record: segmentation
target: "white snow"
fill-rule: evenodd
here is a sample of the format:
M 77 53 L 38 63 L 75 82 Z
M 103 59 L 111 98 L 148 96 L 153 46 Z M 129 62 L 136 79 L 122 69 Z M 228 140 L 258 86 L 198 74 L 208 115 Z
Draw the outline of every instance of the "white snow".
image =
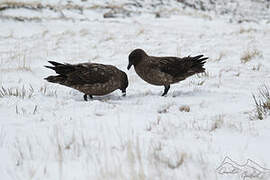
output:
M 52 20 L 37 22 L 18 22 L 10 20 L 0 20 L 0 86 L 16 93 L 17 88 L 20 95 L 0 97 L 0 177 L 5 180 L 22 179 L 48 179 L 52 180 L 59 179 L 172 179 L 210 180 L 241 179 L 236 175 L 220 175 L 216 170 L 226 156 L 242 164 L 249 158 L 264 167 L 270 169 L 269 143 L 270 133 L 270 117 L 261 121 L 249 119 L 255 108 L 252 96 L 262 84 L 269 84 L 270 74 L 270 25 L 263 21 L 256 23 L 252 22 L 239 24 L 226 22 L 221 18 L 207 18 L 202 15 L 183 14 L 162 18 L 156 18 L 150 14 L 144 14 L 127 18 L 105 19 L 98 13 L 92 13 L 92 17 L 85 21 Z M 80 92 L 63 86 L 49 83 L 42 79 L 55 73 L 44 67 L 48 60 L 71 63 L 94 62 L 114 65 L 126 72 L 129 78 L 129 84 L 126 97 L 121 97 L 121 91 L 116 91 L 106 96 L 96 97 L 92 101 L 85 102 Z M 128 55 L 134 48 L 143 48 L 149 55 L 162 56 L 183 56 L 203 54 L 210 58 L 205 65 L 207 74 L 194 76 L 172 86 L 166 98 L 161 96 L 163 87 L 149 85 L 139 78 L 133 68 L 127 72 Z M 245 52 L 257 50 L 260 54 L 244 64 L 240 60 Z M 183 112 L 178 109 L 184 105 L 190 106 L 190 112 Z M 32 15 L 26 12 L 25 16 Z M 263 179 L 269 179 L 268 175 Z

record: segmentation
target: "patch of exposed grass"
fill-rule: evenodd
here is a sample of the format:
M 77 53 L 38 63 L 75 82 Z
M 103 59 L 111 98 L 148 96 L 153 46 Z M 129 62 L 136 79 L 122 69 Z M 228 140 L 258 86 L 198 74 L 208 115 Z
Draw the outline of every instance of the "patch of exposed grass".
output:
M 158 150 L 154 150 L 153 157 L 155 161 L 155 163 L 158 163 L 167 166 L 168 168 L 173 170 L 178 168 L 183 165 L 187 158 L 187 154 L 183 152 L 177 152 L 179 151 L 175 149 L 175 156 L 174 160 L 171 159 L 165 155 L 161 153 L 161 149 L 156 149 Z
M 183 105 L 179 107 L 179 111 L 184 112 L 190 112 L 190 106 L 188 105 Z
M 258 89 L 258 93 L 257 95 L 253 94 L 253 98 L 255 105 L 255 114 L 250 118 L 252 119 L 256 119 L 263 120 L 268 114 L 269 116 L 270 110 L 270 93 L 269 86 L 265 85 L 264 85 Z
M 25 98 L 31 98 L 33 96 L 34 90 L 32 86 L 30 86 L 27 90 L 23 85 L 20 89 L 19 87 L 13 88 L 5 88 L 3 85 L 0 89 L 0 98 L 2 98 L 8 96 L 12 96 L 19 97 L 24 99 Z
M 55 89 L 50 89 L 45 85 L 44 85 L 40 87 L 39 92 L 45 95 L 46 96 L 53 97 L 57 97 L 57 90 Z
M 30 66 L 27 62 L 26 64 L 26 55 L 23 55 L 22 58 L 19 59 L 19 63 L 17 67 L 17 70 L 26 71 L 32 71 Z
M 217 129 L 221 128 L 224 123 L 224 119 L 225 115 L 221 114 L 217 116 L 215 116 L 215 119 L 214 117 L 213 121 L 210 131 L 213 131 Z
M 38 111 L 38 105 L 36 105 L 33 107 L 34 108 L 30 110 L 30 109 L 23 107 L 25 106 L 20 106 L 16 105 L 15 107 L 15 111 L 17 115 L 21 115 L 30 114 L 35 115 Z
M 262 66 L 263 65 L 259 63 L 259 64 L 253 66 L 252 69 L 254 71 L 260 71 L 260 70 Z
M 19 71 L 23 71 L 32 72 L 31 66 L 31 59 L 27 56 L 30 56 L 31 53 L 30 50 L 24 49 L 22 48 L 20 43 L 18 43 L 14 48 L 14 50 L 9 50 L 3 53 L 3 54 L 0 58 L 0 71 L 4 72 Z
M 244 28 L 241 28 L 239 31 L 240 34 L 254 32 L 258 31 L 257 30 L 253 28 L 246 28 L 248 29 Z
M 250 61 L 254 58 L 258 57 L 262 57 L 262 55 L 261 51 L 257 50 L 259 49 L 254 49 L 252 50 L 248 50 L 243 53 L 240 60 L 241 60 L 241 63 L 246 63 Z
M 30 84 L 28 88 L 27 89 L 24 85 L 21 87 L 14 87 L 10 88 L 2 86 L 0 88 L 0 98 L 11 96 L 18 97 L 23 99 L 27 98 L 31 98 L 33 97 L 35 92 L 40 93 L 46 96 L 52 97 L 57 97 L 57 93 L 56 89 L 51 89 L 49 88 L 45 85 L 41 86 L 38 90 L 35 90 Z

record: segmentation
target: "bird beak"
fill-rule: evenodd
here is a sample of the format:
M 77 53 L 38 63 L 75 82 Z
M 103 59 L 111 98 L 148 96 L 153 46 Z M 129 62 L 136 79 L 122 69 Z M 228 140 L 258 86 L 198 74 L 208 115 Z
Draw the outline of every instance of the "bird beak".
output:
M 126 90 L 122 90 L 122 96 L 126 96 Z
M 131 67 L 132 65 L 130 62 L 127 67 L 128 71 Z

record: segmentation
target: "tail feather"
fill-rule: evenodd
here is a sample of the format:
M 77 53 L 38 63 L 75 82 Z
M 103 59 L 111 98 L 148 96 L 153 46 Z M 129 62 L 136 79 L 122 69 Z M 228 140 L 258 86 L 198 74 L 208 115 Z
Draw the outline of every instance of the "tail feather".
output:
M 50 63 L 55 66 L 63 65 L 65 65 L 54 61 L 47 61 Z
M 197 55 L 199 56 L 191 57 L 193 59 L 191 59 L 193 63 L 191 67 L 191 69 L 197 73 L 200 73 L 205 72 L 204 64 L 208 58 L 208 57 L 201 58 L 204 56 L 202 55 Z
M 47 61 L 51 64 L 55 66 L 54 67 L 52 66 L 44 66 L 44 67 L 54 70 L 57 74 L 64 75 L 68 74 L 69 73 L 74 71 L 75 69 L 73 65 L 69 64 L 63 64 L 53 61 Z
M 50 66 L 43 66 L 50 69 L 55 70 L 57 68 Z
M 205 55 L 197 55 L 199 56 L 191 57 L 193 61 L 194 59 L 195 61 L 199 59 Z

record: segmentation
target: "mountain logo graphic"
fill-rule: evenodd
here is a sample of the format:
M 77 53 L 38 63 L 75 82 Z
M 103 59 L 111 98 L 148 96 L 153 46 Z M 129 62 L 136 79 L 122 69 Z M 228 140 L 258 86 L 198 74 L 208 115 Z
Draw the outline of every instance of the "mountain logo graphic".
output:
M 265 176 L 270 175 L 270 169 L 265 168 L 261 166 L 257 163 L 253 161 L 250 159 L 248 159 L 246 163 L 242 165 L 232 160 L 230 157 L 226 156 L 219 167 L 216 170 L 218 173 L 223 175 L 226 174 L 232 174 L 239 175 L 242 180 L 247 180 L 247 178 L 251 179 L 252 178 L 262 178 Z

